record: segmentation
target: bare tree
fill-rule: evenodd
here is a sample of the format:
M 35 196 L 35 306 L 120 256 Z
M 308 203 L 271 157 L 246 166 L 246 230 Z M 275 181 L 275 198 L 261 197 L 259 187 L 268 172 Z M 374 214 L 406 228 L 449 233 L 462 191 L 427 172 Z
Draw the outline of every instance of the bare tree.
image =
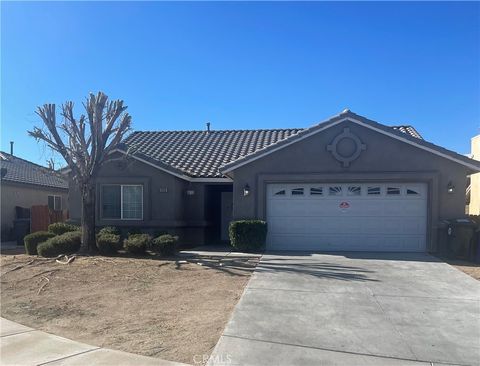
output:
M 61 105 L 62 122 L 57 123 L 56 116 L 55 104 L 45 104 L 37 109 L 36 113 L 40 116 L 46 128 L 35 127 L 27 133 L 38 141 L 43 141 L 51 148 L 62 156 L 70 168 L 73 179 L 79 186 L 82 198 L 81 222 L 82 226 L 82 250 L 91 252 L 95 250 L 95 180 L 100 168 L 109 154 L 124 137 L 130 129 L 131 123 L 131 116 L 125 112 L 127 108 L 122 100 L 109 101 L 107 96 L 102 91 L 95 95 L 92 92 L 83 104 L 87 115 L 82 114 L 77 120 L 74 116 L 74 103 L 69 101 Z

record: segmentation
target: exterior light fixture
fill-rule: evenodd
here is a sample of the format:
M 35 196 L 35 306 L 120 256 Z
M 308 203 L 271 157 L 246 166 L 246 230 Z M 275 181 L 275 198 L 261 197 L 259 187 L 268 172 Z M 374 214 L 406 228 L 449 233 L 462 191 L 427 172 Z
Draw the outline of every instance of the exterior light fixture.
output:
M 450 194 L 454 193 L 455 189 L 455 187 L 451 181 L 450 181 L 447 186 L 447 193 Z
M 244 187 L 243 191 L 243 195 L 246 196 L 248 196 L 250 193 L 250 187 L 247 183 Z
M 186 193 L 187 196 L 193 196 L 195 193 L 195 191 L 193 190 L 187 190 Z

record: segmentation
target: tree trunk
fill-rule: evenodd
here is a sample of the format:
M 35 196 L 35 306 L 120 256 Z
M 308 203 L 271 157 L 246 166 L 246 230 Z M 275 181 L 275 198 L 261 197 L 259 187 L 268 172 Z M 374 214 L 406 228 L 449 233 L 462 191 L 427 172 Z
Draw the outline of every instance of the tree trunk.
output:
M 86 253 L 94 253 L 96 250 L 95 225 L 95 187 L 93 183 L 89 182 L 82 185 L 82 215 L 81 219 L 82 233 L 82 243 L 81 252 Z

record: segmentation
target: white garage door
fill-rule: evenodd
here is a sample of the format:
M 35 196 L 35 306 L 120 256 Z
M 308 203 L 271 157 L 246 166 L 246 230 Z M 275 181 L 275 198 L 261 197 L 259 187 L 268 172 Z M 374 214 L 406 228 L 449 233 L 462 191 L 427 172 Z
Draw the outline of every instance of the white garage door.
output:
M 422 183 L 403 184 L 393 183 L 334 183 L 322 184 L 268 184 L 267 189 L 267 216 L 268 228 L 267 249 L 272 250 L 355 251 L 426 251 L 427 185 Z

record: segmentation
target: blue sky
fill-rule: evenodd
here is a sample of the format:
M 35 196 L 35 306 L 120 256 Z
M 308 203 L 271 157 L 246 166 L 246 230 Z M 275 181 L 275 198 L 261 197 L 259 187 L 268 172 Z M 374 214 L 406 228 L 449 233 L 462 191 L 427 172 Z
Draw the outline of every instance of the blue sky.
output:
M 461 153 L 469 152 L 470 137 L 480 132 L 480 3 L 413 2 L 399 3 L 312 3 L 247 3 L 173 3 L 93 2 L 1 3 L 1 149 L 9 152 L 9 141 L 14 139 L 16 155 L 44 164 L 51 154 L 27 135 L 25 131 L 41 123 L 34 113 L 35 107 L 46 102 L 60 103 L 71 99 L 79 106 L 88 92 L 102 90 L 112 97 L 124 99 L 133 118 L 133 128 L 140 130 L 178 129 L 204 129 L 205 121 L 210 121 L 214 129 L 306 127 L 338 113 L 345 108 L 384 124 L 413 124 L 427 140 Z

